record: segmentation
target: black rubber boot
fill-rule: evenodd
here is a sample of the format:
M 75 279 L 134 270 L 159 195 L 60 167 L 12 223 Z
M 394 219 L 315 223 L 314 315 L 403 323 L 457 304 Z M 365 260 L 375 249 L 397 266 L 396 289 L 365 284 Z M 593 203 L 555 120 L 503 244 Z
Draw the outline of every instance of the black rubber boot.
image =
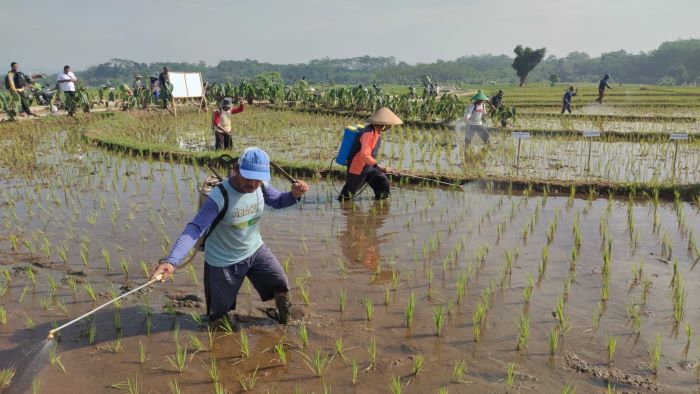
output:
M 278 312 L 279 322 L 281 324 L 288 324 L 289 319 L 291 315 L 291 309 L 292 305 L 287 291 L 275 293 L 275 301 Z

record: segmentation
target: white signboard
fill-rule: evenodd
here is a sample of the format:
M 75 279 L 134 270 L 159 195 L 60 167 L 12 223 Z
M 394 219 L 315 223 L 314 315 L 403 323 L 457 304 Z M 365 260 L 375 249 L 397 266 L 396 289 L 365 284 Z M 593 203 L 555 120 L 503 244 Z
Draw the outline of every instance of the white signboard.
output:
M 203 89 L 201 73 L 197 72 L 196 73 L 174 72 L 168 72 L 169 80 L 173 87 L 172 94 L 174 98 L 188 98 L 203 97 Z
M 583 131 L 583 137 L 587 137 L 589 138 L 596 137 L 600 137 L 601 134 L 600 131 Z
M 530 132 L 527 131 L 523 132 L 519 132 L 516 131 L 512 132 L 512 137 L 516 139 L 526 139 L 530 138 Z
M 674 133 L 670 134 L 670 140 L 688 140 L 688 134 L 686 133 Z

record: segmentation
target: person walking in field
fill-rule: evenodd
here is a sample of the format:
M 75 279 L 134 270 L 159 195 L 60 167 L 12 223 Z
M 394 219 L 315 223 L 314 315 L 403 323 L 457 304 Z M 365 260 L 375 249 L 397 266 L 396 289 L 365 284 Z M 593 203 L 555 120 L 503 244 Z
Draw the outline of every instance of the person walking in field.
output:
M 488 129 L 483 124 L 483 120 L 486 110 L 485 102 L 488 102 L 488 98 L 480 89 L 476 94 L 471 97 L 472 103 L 468 105 L 465 111 L 464 120 L 467 126 L 465 136 L 465 145 L 469 146 L 475 134 L 479 134 L 480 138 L 487 144 L 489 141 L 489 136 Z
M 598 88 L 599 95 L 597 99 L 595 101 L 599 103 L 600 104 L 602 104 L 605 93 L 605 89 L 607 88 L 612 89 L 612 88 L 608 83 L 608 81 L 610 77 L 610 75 L 606 73 L 602 79 L 600 80 Z
M 280 324 L 287 324 L 291 313 L 288 279 L 281 265 L 262 239 L 260 232 L 260 220 L 265 206 L 280 209 L 295 205 L 309 188 L 304 181 L 296 181 L 289 192 L 280 192 L 270 185 L 270 160 L 266 152 L 256 146 L 245 149 L 232 169 L 232 175 L 212 190 L 197 214 L 186 226 L 173 245 L 168 256 L 161 259 L 151 278 L 162 276 L 162 281 L 171 276 L 198 239 L 207 233 L 204 249 L 205 258 L 204 269 L 204 288 L 207 312 L 211 322 L 226 317 L 231 310 L 235 310 L 238 293 L 245 278 L 249 279 L 263 301 L 275 300 Z
M 564 94 L 562 100 L 562 107 L 561 114 L 564 114 L 566 110 L 570 115 L 571 113 L 571 105 L 573 97 L 577 95 L 577 90 L 574 86 L 570 86 Z
M 215 134 L 215 150 L 226 149 L 232 149 L 232 135 L 231 137 L 232 128 L 231 117 L 236 114 L 244 111 L 243 100 L 239 100 L 239 107 L 233 110 L 232 106 L 233 102 L 231 98 L 224 98 L 219 108 L 214 111 L 213 116 L 213 122 L 212 126 Z
M 65 65 L 62 72 L 58 74 L 57 82 L 60 90 L 63 92 L 66 101 L 65 106 L 69 116 L 75 116 L 76 100 L 76 90 L 75 83 L 78 81 L 74 74 L 71 70 L 69 65 Z
M 390 198 L 390 185 L 386 174 L 392 171 L 388 168 L 379 165 L 376 159 L 381 143 L 381 134 L 389 130 L 392 126 L 403 124 L 402 120 L 385 106 L 378 110 L 367 120 L 368 124 L 364 129 L 360 130 L 348 157 L 349 166 L 347 171 L 346 182 L 340 193 L 338 200 L 343 201 L 352 199 L 364 184 L 368 183 L 375 193 L 375 200 Z
M 31 112 L 29 101 L 25 93 L 26 84 L 31 82 L 31 79 L 19 70 L 19 66 L 17 62 L 11 62 L 11 70 L 6 74 L 4 84 L 6 89 L 10 91 L 13 94 L 19 97 L 22 111 L 28 115 L 26 116 L 37 116 Z

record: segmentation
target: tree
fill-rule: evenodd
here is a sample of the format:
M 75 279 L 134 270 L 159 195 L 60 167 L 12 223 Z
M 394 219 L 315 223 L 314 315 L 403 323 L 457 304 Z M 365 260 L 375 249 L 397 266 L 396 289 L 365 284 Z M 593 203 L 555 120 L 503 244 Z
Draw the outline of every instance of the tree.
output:
M 516 74 L 520 79 L 520 87 L 526 86 L 527 81 L 527 76 L 543 59 L 547 48 L 542 48 L 535 50 L 529 47 L 523 48 L 520 44 L 513 50 L 516 55 L 511 67 L 516 70 Z
M 551 85 L 555 85 L 555 84 L 559 83 L 560 79 L 559 75 L 557 74 L 550 74 L 549 79 Z

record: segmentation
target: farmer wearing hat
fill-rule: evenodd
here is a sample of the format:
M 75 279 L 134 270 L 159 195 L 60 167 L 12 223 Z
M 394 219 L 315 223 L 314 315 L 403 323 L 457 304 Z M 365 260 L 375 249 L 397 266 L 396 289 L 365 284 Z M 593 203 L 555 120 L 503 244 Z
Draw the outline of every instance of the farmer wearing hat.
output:
M 230 98 L 224 98 L 219 108 L 214 111 L 213 114 L 212 127 L 215 134 L 215 150 L 226 149 L 232 149 L 232 144 L 231 133 L 232 129 L 231 124 L 231 119 L 232 115 L 243 111 L 244 109 L 242 99 L 237 109 L 232 109 L 233 100 Z
M 504 93 L 503 90 L 499 90 L 498 93 L 492 96 L 490 102 L 492 109 L 496 109 L 504 105 L 503 104 L 502 102 Z
M 564 114 L 566 110 L 570 115 L 571 113 L 571 105 L 573 97 L 577 95 L 577 90 L 574 86 L 570 86 L 563 96 L 562 101 L 562 107 L 561 114 Z
M 608 81 L 610 77 L 610 75 L 606 73 L 600 81 L 598 86 L 599 96 L 598 96 L 595 101 L 602 105 L 604 94 L 605 96 L 605 89 L 608 88 L 612 89 L 613 88 L 609 86 Z
M 260 221 L 265 205 L 278 209 L 295 205 L 309 188 L 304 181 L 295 181 L 290 192 L 281 192 L 269 185 L 270 175 L 270 160 L 265 151 L 254 146 L 245 149 L 232 168 L 232 175 L 213 189 L 194 218 L 186 226 L 173 245 L 168 256 L 161 259 L 153 274 L 154 278 L 162 274 L 164 280 L 172 274 L 201 236 L 213 225 L 205 241 L 204 288 L 208 315 L 211 321 L 225 317 L 230 310 L 235 310 L 237 295 L 245 278 L 249 279 L 263 301 L 274 299 L 278 310 L 280 324 L 287 324 L 291 311 L 291 304 L 288 294 L 288 279 L 277 259 L 263 242 L 260 232 Z
M 132 86 L 134 93 L 135 93 L 144 89 L 143 83 L 142 81 L 142 77 L 140 74 L 136 74 L 134 78 L 134 82 L 133 82 Z
M 376 158 L 381 142 L 381 133 L 387 131 L 394 125 L 399 125 L 403 123 L 401 119 L 385 106 L 378 110 L 367 120 L 368 124 L 364 129 L 360 130 L 350 153 L 348 171 L 345 184 L 338 199 L 341 201 L 351 199 L 366 182 L 374 190 L 376 200 L 390 197 L 390 186 L 386 173 L 390 172 L 389 168 L 379 165 Z
M 485 107 L 484 102 L 488 102 L 488 98 L 480 89 L 476 94 L 471 97 L 472 103 L 468 105 L 465 111 L 464 120 L 467 125 L 465 136 L 465 145 L 469 146 L 475 133 L 478 133 L 481 139 L 486 143 L 488 143 L 489 135 L 487 128 L 483 125 L 483 121 L 482 119 L 485 113 Z

